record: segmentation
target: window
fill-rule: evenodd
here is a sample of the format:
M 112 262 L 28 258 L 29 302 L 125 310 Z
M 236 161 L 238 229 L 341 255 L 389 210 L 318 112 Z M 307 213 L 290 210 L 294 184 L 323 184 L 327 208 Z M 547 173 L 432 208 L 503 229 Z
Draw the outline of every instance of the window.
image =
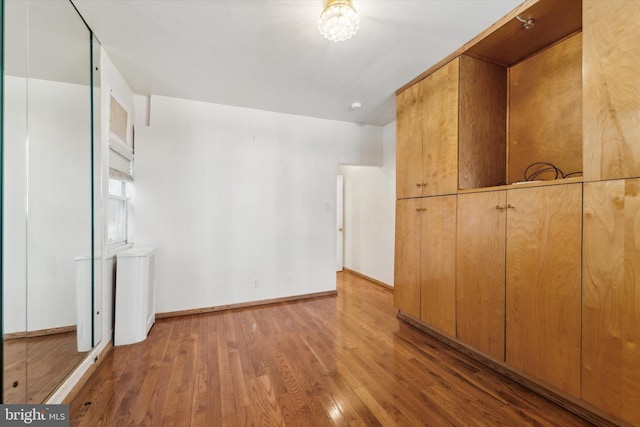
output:
M 111 246 L 119 246 L 127 243 L 127 221 L 128 217 L 127 213 L 128 207 L 128 203 L 126 190 L 127 182 L 115 179 L 110 179 L 109 184 L 108 207 L 109 205 L 108 220 L 108 244 Z
M 134 153 L 133 152 L 133 144 L 129 137 L 131 136 L 128 110 L 123 107 L 123 103 L 119 101 L 114 93 L 110 90 L 109 115 L 109 164 L 108 221 L 107 239 L 110 249 L 127 244 L 129 203 L 128 192 L 132 190 Z

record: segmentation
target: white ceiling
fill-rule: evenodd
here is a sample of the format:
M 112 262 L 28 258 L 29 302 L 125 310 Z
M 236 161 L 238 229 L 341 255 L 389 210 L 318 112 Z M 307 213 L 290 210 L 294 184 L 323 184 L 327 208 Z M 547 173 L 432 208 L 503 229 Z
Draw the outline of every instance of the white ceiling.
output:
M 286 113 L 367 124 L 385 125 L 395 119 L 395 90 L 449 54 L 518 5 L 521 0 L 353 0 L 361 19 L 360 30 L 352 39 L 337 44 L 323 39 L 317 29 L 317 20 L 323 8 L 323 0 L 72 0 L 132 89 L 139 94 L 155 94 Z M 363 103 L 360 111 L 352 111 L 349 107 L 355 101 Z

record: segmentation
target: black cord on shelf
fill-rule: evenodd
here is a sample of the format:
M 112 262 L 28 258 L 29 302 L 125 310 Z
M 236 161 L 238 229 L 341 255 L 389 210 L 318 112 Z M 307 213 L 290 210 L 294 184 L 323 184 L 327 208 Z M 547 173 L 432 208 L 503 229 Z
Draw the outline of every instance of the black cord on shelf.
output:
M 581 171 L 576 171 L 578 172 L 573 172 L 563 175 L 563 178 L 567 178 L 571 176 L 578 176 L 578 175 L 582 176 L 583 172 Z
M 551 163 L 547 162 L 535 162 L 526 167 L 524 174 L 524 181 L 531 181 L 539 177 L 539 175 L 550 172 L 554 174 L 554 177 L 551 179 L 564 179 L 573 176 L 578 175 L 582 175 L 582 171 L 572 172 L 565 174 L 556 166 Z M 533 168 L 533 172 L 529 170 Z

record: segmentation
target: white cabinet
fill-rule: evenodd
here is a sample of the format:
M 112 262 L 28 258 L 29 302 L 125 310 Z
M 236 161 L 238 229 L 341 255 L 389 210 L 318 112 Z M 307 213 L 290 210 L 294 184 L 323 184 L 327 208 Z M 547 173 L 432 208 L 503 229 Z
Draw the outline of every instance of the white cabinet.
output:
M 123 345 L 137 343 L 145 339 L 155 320 L 154 285 L 156 247 L 144 247 L 140 246 L 124 251 L 117 255 L 116 278 L 116 295 L 114 345 Z

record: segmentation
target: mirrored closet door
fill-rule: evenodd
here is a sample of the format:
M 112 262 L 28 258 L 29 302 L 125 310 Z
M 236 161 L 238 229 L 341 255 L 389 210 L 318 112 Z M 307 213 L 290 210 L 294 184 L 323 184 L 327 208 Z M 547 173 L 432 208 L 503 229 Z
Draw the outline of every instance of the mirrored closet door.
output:
M 99 313 L 100 277 L 99 264 L 95 263 L 100 245 L 100 235 L 94 212 L 100 213 L 99 149 L 94 149 L 93 116 L 98 123 L 100 115 L 92 106 L 99 105 L 99 89 L 95 87 L 97 62 L 92 52 L 100 52 L 86 26 L 69 0 L 4 0 L 4 38 L 2 160 L 3 177 L 2 208 L 3 219 L 2 288 L 3 403 L 43 403 L 47 399 L 99 341 L 101 328 Z

